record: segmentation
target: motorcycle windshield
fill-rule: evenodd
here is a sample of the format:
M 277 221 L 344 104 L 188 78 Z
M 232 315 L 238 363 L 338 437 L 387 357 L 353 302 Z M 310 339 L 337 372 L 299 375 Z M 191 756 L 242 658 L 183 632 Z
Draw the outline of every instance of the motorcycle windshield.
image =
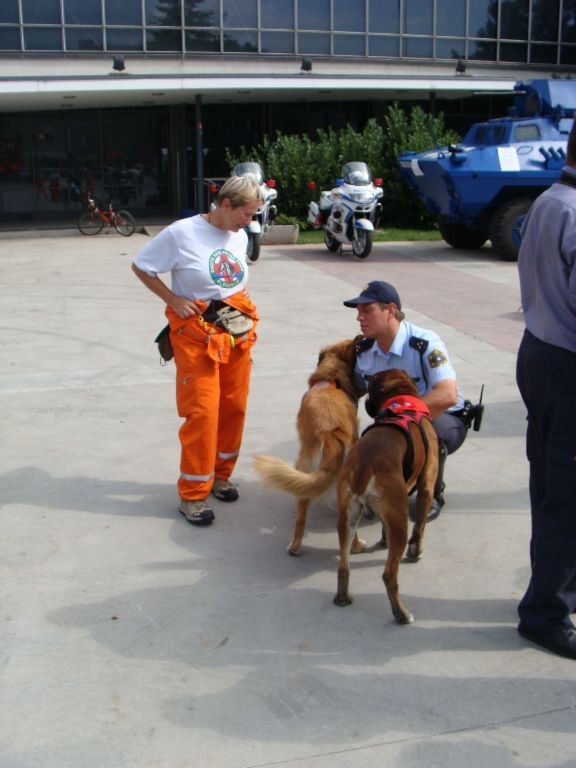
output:
M 345 183 L 358 186 L 371 184 L 371 176 L 370 171 L 366 163 L 362 162 L 350 162 L 342 165 L 342 177 Z
M 263 172 L 259 163 L 253 162 L 243 162 L 235 165 L 233 169 L 233 176 L 253 176 L 259 184 L 263 183 Z

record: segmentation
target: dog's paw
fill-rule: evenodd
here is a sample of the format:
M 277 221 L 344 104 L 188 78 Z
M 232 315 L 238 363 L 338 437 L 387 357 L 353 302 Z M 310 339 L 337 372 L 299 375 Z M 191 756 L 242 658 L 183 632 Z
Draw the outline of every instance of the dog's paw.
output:
M 422 557 L 422 551 L 420 547 L 416 544 L 412 544 L 408 546 L 407 553 L 407 559 L 412 562 L 418 562 Z
M 301 551 L 300 546 L 294 545 L 292 542 L 287 548 L 287 552 L 292 556 L 301 556 Z
M 352 604 L 353 600 L 349 595 L 342 596 L 338 594 L 334 598 L 334 604 L 340 607 L 343 607 Z
M 359 554 L 365 551 L 367 546 L 366 541 L 359 538 L 356 538 L 352 543 L 350 551 L 353 554 Z

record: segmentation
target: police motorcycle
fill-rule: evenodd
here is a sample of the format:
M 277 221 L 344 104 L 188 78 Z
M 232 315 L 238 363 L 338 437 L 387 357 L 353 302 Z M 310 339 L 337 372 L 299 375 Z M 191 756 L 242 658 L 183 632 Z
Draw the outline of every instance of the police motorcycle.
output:
M 319 201 L 310 201 L 308 211 L 308 222 L 316 228 L 323 230 L 326 247 L 333 252 L 342 251 L 342 244 L 351 244 L 354 255 L 360 258 L 366 258 L 371 251 L 375 224 L 381 210 L 380 200 L 383 196 L 382 179 L 377 178 L 372 182 L 371 174 L 366 162 L 347 162 L 341 168 L 341 178 L 336 180 L 336 185 L 331 191 L 321 191 Z M 315 182 L 311 181 L 308 186 L 312 190 L 316 188 Z
M 273 202 L 277 199 L 276 182 L 273 178 L 265 182 L 262 168 L 258 162 L 243 162 L 235 165 L 232 171 L 232 176 L 253 176 L 259 183 L 264 196 L 264 202 L 254 215 L 250 223 L 245 228 L 248 238 L 247 258 L 253 262 L 259 258 L 261 246 L 261 237 L 269 228 L 277 216 L 277 207 Z

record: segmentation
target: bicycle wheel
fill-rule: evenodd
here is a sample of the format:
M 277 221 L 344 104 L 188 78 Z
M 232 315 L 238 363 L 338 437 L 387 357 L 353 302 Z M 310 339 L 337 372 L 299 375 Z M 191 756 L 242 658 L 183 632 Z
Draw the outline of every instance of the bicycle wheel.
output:
M 118 233 L 126 237 L 130 236 L 134 233 L 136 226 L 133 216 L 126 210 L 120 210 L 115 212 L 114 217 L 114 226 Z
M 88 211 L 81 214 L 77 222 L 78 228 L 83 235 L 96 235 L 100 233 L 103 228 L 104 223 L 101 217 L 93 212 Z

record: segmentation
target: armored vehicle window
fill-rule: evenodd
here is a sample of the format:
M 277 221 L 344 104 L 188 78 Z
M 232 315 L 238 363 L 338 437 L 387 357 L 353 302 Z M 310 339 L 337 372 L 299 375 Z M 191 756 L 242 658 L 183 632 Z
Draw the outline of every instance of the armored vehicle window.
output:
M 539 126 L 534 124 L 529 125 L 519 125 L 515 127 L 514 133 L 514 137 L 516 141 L 532 141 L 540 139 L 540 133 Z
M 479 145 L 494 145 L 503 143 L 505 139 L 505 126 L 499 125 L 482 124 L 477 127 L 472 142 Z

